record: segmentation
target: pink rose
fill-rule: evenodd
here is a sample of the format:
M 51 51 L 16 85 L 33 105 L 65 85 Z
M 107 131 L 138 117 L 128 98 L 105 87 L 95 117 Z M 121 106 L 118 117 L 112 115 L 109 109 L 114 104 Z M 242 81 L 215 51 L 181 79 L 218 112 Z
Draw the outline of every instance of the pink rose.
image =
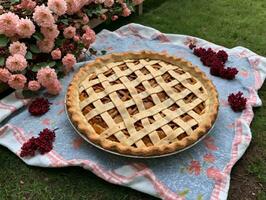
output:
M 61 52 L 59 48 L 56 49 L 51 52 L 51 55 L 53 60 L 57 60 L 61 59 Z
M 33 23 L 30 19 L 26 18 L 27 19 L 20 19 L 17 25 L 17 32 L 20 37 L 25 38 L 30 38 L 33 34 L 35 31 L 35 27 Z
M 11 55 L 19 54 L 23 56 L 25 56 L 27 52 L 27 48 L 25 44 L 26 43 L 22 43 L 18 41 L 16 42 L 11 43 L 9 47 L 9 51 Z
M 83 25 L 85 26 L 82 26 L 82 30 L 85 31 L 87 30 L 85 29 L 91 28 L 87 25 Z
M 6 68 L 8 68 L 11 72 L 20 71 L 24 70 L 27 66 L 27 62 L 24 56 L 23 56 L 19 54 L 14 54 L 16 55 L 10 56 L 8 57 L 6 61 Z
M 54 69 L 53 69 L 48 66 L 44 68 L 41 68 L 37 73 L 37 79 L 40 84 L 45 87 L 51 83 L 49 82 L 52 82 L 57 79 L 57 75 Z
M 0 68 L 0 81 L 4 82 L 5 83 L 8 81 L 11 76 L 11 74 L 8 70 L 4 68 Z
M 82 41 L 86 48 L 87 48 L 96 40 L 96 36 L 94 31 L 91 29 L 89 28 L 88 27 L 82 37 Z
M 38 81 L 32 80 L 34 81 L 30 81 L 28 84 L 28 89 L 32 91 L 38 91 L 41 87 L 40 83 Z
M 104 2 L 104 6 L 106 7 L 110 7 L 109 8 L 113 6 L 114 2 L 114 0 L 105 0 Z
M 66 13 L 67 9 L 67 5 L 66 1 L 62 0 L 48 0 L 48 8 L 58 15 L 59 16 L 64 15 Z
M 10 12 L 6 13 L 5 13 L 1 15 L 0 16 L 0 34 L 4 34 L 9 37 L 16 35 L 16 30 L 17 32 L 16 25 L 17 25 L 19 21 L 19 17 L 15 14 Z
M 23 89 L 27 80 L 25 76 L 21 74 L 14 74 L 16 75 L 11 75 L 9 81 L 8 79 L 8 84 L 11 88 L 16 89 Z
M 89 19 L 87 15 L 85 14 L 82 18 L 82 24 L 88 24 L 89 23 Z
M 123 7 L 122 16 L 126 17 L 130 15 L 131 14 L 131 10 L 127 7 L 125 7 L 124 9 Z
M 125 3 L 121 3 L 121 7 L 124 9 L 127 8 L 127 4 Z
M 22 0 L 20 4 L 19 5 L 20 8 L 24 9 L 33 10 L 36 6 L 36 2 L 31 0 Z
M 104 14 L 103 14 L 100 16 L 101 20 L 105 21 L 107 18 L 108 17 Z
M 42 6 L 37 6 L 34 11 L 33 16 L 34 21 L 40 26 L 43 27 L 47 27 L 52 26 L 55 22 L 55 20 L 50 9 L 44 5 L 40 5 Z
M 46 88 L 48 93 L 52 95 L 58 95 L 60 92 L 62 88 L 60 81 L 57 79 L 53 80 L 55 81 L 49 82 L 49 83 Z
M 38 41 L 37 40 L 37 45 L 40 51 L 44 53 L 50 53 L 54 47 L 54 40 L 47 38 L 42 39 L 44 40 Z
M 115 21 L 119 18 L 118 17 L 117 15 L 113 15 L 111 18 L 112 21 Z
M 63 33 L 64 35 L 64 37 L 69 39 L 74 37 L 76 33 L 76 28 L 71 26 L 70 26 L 66 28 L 65 28 Z
M 53 24 L 52 26 L 46 27 L 41 27 L 41 33 L 46 37 L 44 38 L 48 38 L 52 40 L 53 40 L 58 37 L 59 33 L 60 33 L 57 27 L 57 25 Z
M 80 36 L 76 35 L 73 37 L 74 42 L 75 41 L 76 42 L 80 41 Z
M 74 55 L 72 54 L 67 54 L 67 55 L 63 57 L 62 62 L 65 67 L 66 72 L 70 72 L 68 71 L 72 70 L 73 67 L 76 63 L 76 59 Z
M 79 11 L 80 11 L 81 5 L 81 3 L 77 0 L 69 0 L 65 1 L 67 2 L 67 14 L 70 15 L 71 15 Z

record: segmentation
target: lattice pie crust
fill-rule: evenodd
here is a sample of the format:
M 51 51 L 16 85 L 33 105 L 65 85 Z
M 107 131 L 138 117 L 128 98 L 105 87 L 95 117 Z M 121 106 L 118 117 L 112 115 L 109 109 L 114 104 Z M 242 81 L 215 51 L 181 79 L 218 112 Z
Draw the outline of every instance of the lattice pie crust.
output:
M 103 147 L 103 148 L 125 154 L 146 156 L 151 155 L 159 155 L 172 152 L 185 147 L 195 142 L 209 130 L 213 124 L 216 118 L 219 106 L 216 89 L 208 78 L 199 69 L 183 59 L 172 57 L 166 54 L 161 54 L 145 51 L 137 53 L 129 53 L 113 54 L 98 58 L 93 62 L 80 69 L 73 79 L 68 89 L 67 96 L 67 104 L 68 112 L 72 121 L 77 128 L 82 133 L 91 141 Z

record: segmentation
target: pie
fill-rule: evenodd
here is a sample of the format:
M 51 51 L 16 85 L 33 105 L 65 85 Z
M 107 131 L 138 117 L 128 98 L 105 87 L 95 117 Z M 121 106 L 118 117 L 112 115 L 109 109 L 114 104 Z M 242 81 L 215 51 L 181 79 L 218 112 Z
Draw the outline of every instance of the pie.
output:
M 163 53 L 158 53 L 144 51 L 140 52 L 131 52 L 116 54 L 112 54 L 98 58 L 93 62 L 83 67 L 75 74 L 73 79 L 68 88 L 66 100 L 68 114 L 75 127 L 91 141 L 102 148 L 123 154 L 129 155 L 150 156 L 167 154 L 186 147 L 194 143 L 207 133 L 212 126 L 216 119 L 219 105 L 217 92 L 213 84 L 199 68 L 180 58 L 173 57 Z

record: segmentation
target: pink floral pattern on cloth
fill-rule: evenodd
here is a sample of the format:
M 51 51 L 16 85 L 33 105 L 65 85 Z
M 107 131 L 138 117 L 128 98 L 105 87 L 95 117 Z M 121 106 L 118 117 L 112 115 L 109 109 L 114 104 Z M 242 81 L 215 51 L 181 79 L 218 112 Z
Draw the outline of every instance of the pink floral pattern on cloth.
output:
M 29 101 L 20 99 L 14 93 L 0 101 L 0 145 L 6 146 L 19 157 L 21 145 L 44 128 L 58 129 L 53 151 L 43 155 L 37 155 L 31 158 L 23 158 L 24 162 L 29 165 L 44 167 L 54 167 L 79 166 L 91 171 L 103 179 L 114 184 L 127 186 L 139 191 L 167 200 L 192 199 L 226 200 L 230 181 L 230 172 L 233 166 L 243 154 L 251 141 L 251 134 L 249 126 L 253 117 L 252 107 L 262 105 L 256 91 L 261 87 L 266 75 L 266 59 L 242 47 L 236 47 L 232 49 L 227 49 L 204 40 L 190 36 L 181 35 L 165 34 L 151 28 L 136 24 L 129 24 L 113 32 L 104 30 L 98 34 L 94 49 L 107 49 L 108 53 L 144 49 L 168 53 L 186 59 L 199 66 L 215 84 L 220 95 L 221 104 L 217 121 L 211 133 L 202 141 L 192 148 L 174 156 L 156 159 L 130 159 L 117 156 L 99 150 L 87 143 L 74 132 L 66 117 L 64 107 L 64 93 L 73 73 L 62 79 L 62 91 L 59 96 L 51 98 L 52 103 L 51 110 L 43 116 L 39 118 L 31 116 L 24 110 L 18 110 Z M 231 82 L 214 77 L 207 73 L 207 68 L 202 65 L 200 60 L 195 56 L 189 48 L 190 43 L 205 48 L 211 47 L 216 50 L 222 49 L 228 52 L 230 62 L 240 70 L 240 74 L 236 77 L 236 81 Z M 248 100 L 246 109 L 241 113 L 234 113 L 227 104 L 225 96 L 240 89 L 243 91 Z M 80 62 L 76 67 L 83 66 Z

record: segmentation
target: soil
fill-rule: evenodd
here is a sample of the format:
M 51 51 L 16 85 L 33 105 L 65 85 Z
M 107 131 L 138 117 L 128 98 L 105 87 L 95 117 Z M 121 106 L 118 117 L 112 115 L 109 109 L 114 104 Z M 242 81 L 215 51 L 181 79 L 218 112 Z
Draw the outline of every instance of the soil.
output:
M 256 200 L 258 196 L 259 193 L 263 191 L 265 192 L 266 190 L 266 185 L 262 183 L 259 182 L 256 177 L 248 172 L 247 169 L 248 164 L 251 163 L 252 158 L 256 156 L 259 150 L 254 143 L 255 142 L 251 142 L 250 146 L 243 156 L 232 169 L 231 177 L 231 181 L 229 190 L 228 199 L 231 200 Z

